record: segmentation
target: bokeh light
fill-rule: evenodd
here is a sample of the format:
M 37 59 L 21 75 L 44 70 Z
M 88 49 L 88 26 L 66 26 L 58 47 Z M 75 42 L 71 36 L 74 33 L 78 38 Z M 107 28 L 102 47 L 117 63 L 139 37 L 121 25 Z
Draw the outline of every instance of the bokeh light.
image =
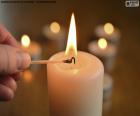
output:
M 59 23 L 55 22 L 52 22 L 50 26 L 50 30 L 54 33 L 56 34 L 60 32 L 60 27 Z
M 104 31 L 108 34 L 112 34 L 114 31 L 114 26 L 110 23 L 106 23 L 104 26 Z
M 105 38 L 100 38 L 98 41 L 98 46 L 102 49 L 106 49 L 107 45 L 107 42 Z
M 23 35 L 21 38 L 21 44 L 25 47 L 29 47 L 30 43 L 30 39 L 28 35 Z

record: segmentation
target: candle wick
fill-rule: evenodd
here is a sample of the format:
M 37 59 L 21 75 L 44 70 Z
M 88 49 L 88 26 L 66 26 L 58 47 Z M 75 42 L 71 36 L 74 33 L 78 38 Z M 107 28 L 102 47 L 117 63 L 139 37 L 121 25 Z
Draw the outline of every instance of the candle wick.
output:
M 70 63 L 74 62 L 75 65 L 75 57 L 72 57 L 72 58 L 65 60 L 62 61 L 65 63 Z

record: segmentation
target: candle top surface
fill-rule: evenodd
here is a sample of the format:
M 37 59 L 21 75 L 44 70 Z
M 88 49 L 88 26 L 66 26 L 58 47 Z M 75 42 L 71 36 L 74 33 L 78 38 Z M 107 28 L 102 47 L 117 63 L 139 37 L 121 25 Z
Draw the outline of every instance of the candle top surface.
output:
M 83 75 L 81 74 L 86 75 L 88 75 L 86 76 L 87 78 L 89 74 L 90 75 L 93 74 L 92 76 L 94 77 L 93 75 L 98 75 L 98 73 L 100 73 L 104 71 L 103 65 L 102 64 L 100 60 L 96 57 L 95 56 L 85 52 L 78 51 L 78 55 L 77 56 L 75 65 L 74 63 L 69 64 L 65 63 L 55 64 L 51 64 L 51 67 L 53 67 L 53 69 L 59 71 L 57 72 L 62 72 L 62 74 L 71 75 L 77 75 L 77 77 Z M 64 53 L 65 52 L 62 52 L 58 53 L 52 56 L 52 57 L 49 59 L 53 61 L 54 60 L 63 60 L 67 59 L 67 58 Z

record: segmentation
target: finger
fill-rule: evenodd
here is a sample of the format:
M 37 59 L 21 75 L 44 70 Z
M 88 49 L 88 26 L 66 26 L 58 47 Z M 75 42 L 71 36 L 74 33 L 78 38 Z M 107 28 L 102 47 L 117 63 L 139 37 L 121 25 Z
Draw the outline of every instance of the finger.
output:
M 27 69 L 25 68 L 29 67 L 31 60 L 30 56 L 28 56 L 30 55 L 26 53 L 14 47 L 13 47 L 6 45 L 0 45 L 0 55 L 1 53 L 0 60 L 0 74 L 6 74 L 6 75 L 10 74 L 14 74 L 20 72 L 22 70 Z
M 0 43 L 3 43 L 11 45 L 17 47 L 19 46 L 15 38 L 8 32 L 6 28 L 3 27 L 5 26 L 0 25 Z
M 16 91 L 17 87 L 17 85 L 15 81 L 12 77 L 6 76 L 8 77 L 4 77 L 0 78 L 0 84 L 2 84 L 8 87 L 14 91 Z
M 14 96 L 14 91 L 13 93 L 12 89 L 10 89 L 10 88 L 5 86 L 5 85 L 0 84 L 0 101 L 7 101 L 11 100 Z
M 10 75 L 13 79 L 14 77 L 15 82 L 16 81 L 20 80 L 21 76 L 21 72 L 17 73 Z

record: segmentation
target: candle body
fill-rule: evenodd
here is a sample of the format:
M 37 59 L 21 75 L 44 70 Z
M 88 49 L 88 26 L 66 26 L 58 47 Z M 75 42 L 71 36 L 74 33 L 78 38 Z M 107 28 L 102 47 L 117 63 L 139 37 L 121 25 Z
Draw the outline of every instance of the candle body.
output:
M 106 73 L 104 74 L 104 78 L 103 91 L 103 99 L 104 101 L 107 100 L 111 97 L 112 93 L 113 85 L 113 80 L 111 76 L 112 75 L 110 75 Z
M 50 115 L 53 116 L 101 116 L 102 114 L 102 104 L 103 84 L 103 77 L 104 69 L 102 63 L 94 56 L 90 54 L 83 52 L 78 52 L 77 63 L 75 64 L 63 64 L 65 63 L 59 64 L 48 64 L 47 68 L 48 80 L 49 101 L 50 105 Z M 65 52 L 61 52 L 51 57 L 50 60 L 65 60 L 64 53 Z

